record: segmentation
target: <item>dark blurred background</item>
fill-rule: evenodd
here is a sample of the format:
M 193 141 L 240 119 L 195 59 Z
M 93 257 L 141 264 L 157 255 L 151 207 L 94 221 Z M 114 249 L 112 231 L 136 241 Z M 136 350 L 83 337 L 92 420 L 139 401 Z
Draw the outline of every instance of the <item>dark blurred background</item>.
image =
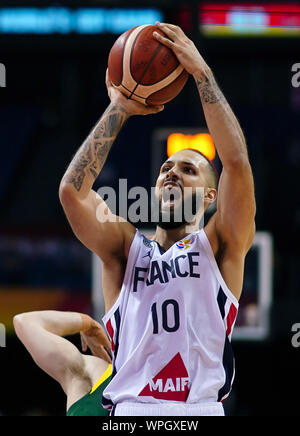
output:
M 292 65 L 300 61 L 300 32 L 288 37 L 284 31 L 270 35 L 229 35 L 208 34 L 201 26 L 201 8 L 209 3 L 212 10 L 221 3 L 165 0 L 153 1 L 85 1 L 48 2 L 2 1 L 0 8 L 0 62 L 6 66 L 6 87 L 0 88 L 0 127 L 1 149 L 0 194 L 0 321 L 7 329 L 6 347 L 0 348 L 1 389 L 0 400 L 0 415 L 65 415 L 65 399 L 61 388 L 38 368 L 14 334 L 12 326 L 12 317 L 19 312 L 44 309 L 71 310 L 92 313 L 91 287 L 91 254 L 75 239 L 59 203 L 58 189 L 61 178 L 72 157 L 109 103 L 104 81 L 109 51 L 117 36 L 127 29 L 109 26 L 98 34 L 94 29 L 91 33 L 44 31 L 38 19 L 39 33 L 24 30 L 20 23 L 13 29 L 2 15 L 5 8 L 30 7 L 135 9 L 153 8 L 159 12 L 164 21 L 180 25 L 197 46 L 212 69 L 219 84 L 239 120 L 246 137 L 256 188 L 257 213 L 256 222 L 257 230 L 269 232 L 273 239 L 273 299 L 270 315 L 270 334 L 262 341 L 233 341 L 236 360 L 236 377 L 232 394 L 225 404 L 230 415 L 298 415 L 300 349 L 291 346 L 292 325 L 300 321 L 299 273 L 300 215 L 299 187 L 300 155 L 300 87 L 292 87 Z M 206 125 L 194 81 L 190 78 L 184 89 L 159 115 L 131 119 L 123 129 L 95 186 L 105 185 L 118 187 L 118 178 L 128 178 L 128 186 L 151 186 L 151 150 L 153 133 L 156 128 L 175 126 L 199 128 Z M 296 9 L 284 16 L 300 18 L 300 3 L 293 1 Z M 231 6 L 250 5 L 258 3 L 231 2 Z

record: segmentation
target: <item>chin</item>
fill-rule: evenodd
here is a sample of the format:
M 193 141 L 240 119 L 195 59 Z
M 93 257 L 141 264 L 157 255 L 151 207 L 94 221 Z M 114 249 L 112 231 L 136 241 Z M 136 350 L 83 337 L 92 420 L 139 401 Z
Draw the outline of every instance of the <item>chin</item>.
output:
M 170 203 L 167 207 L 163 207 L 163 205 L 160 209 L 159 216 L 159 222 L 157 223 L 161 228 L 166 229 L 173 229 L 181 227 L 187 224 L 185 220 L 184 219 L 182 208 L 182 204 L 180 201 L 180 204 Z

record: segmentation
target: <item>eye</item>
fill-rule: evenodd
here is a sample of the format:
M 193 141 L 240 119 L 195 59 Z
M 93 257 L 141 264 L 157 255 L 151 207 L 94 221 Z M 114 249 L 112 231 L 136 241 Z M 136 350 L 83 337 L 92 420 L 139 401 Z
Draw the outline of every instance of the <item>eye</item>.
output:
M 169 171 L 170 167 L 169 166 L 165 166 L 165 168 L 164 166 L 161 172 L 165 172 Z
M 185 173 L 190 174 L 195 174 L 195 171 L 190 167 L 184 167 L 183 169 Z

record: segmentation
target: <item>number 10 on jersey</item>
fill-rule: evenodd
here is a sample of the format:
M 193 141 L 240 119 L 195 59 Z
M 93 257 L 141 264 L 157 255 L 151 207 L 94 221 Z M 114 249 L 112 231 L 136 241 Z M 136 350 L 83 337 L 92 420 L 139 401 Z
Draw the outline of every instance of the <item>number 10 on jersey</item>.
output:
M 168 299 L 163 302 L 161 308 L 161 320 L 159 319 L 157 309 L 157 303 L 154 303 L 151 308 L 153 325 L 153 333 L 158 335 L 159 329 L 160 324 L 164 330 L 168 332 L 174 332 L 178 330 L 180 325 L 179 308 L 178 302 L 173 299 Z M 171 310 L 173 313 L 173 317 L 171 317 Z M 171 319 L 169 318 L 173 318 L 173 322 Z

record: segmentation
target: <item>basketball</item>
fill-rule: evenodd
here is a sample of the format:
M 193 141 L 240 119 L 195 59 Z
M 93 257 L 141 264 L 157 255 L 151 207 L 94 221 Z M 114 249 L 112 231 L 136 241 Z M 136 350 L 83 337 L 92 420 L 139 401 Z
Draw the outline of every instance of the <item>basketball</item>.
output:
M 145 105 L 162 105 L 174 99 L 180 92 L 183 88 L 188 78 L 188 73 L 181 65 L 172 50 L 157 41 L 153 36 L 154 30 L 164 36 L 167 36 L 154 25 L 142 25 L 130 29 L 121 35 L 116 41 L 110 51 L 108 61 L 108 67 L 109 77 L 113 85 L 129 98 L 139 102 Z

